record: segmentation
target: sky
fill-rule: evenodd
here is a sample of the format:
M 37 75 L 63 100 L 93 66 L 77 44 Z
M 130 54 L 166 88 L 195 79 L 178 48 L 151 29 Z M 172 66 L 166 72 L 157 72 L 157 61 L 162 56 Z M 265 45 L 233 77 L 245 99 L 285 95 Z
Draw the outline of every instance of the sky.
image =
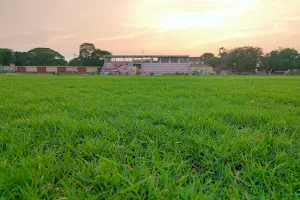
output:
M 97 48 L 108 50 L 114 54 L 120 54 L 124 55 L 131 54 L 169 54 L 199 56 L 206 52 L 211 52 L 217 54 L 219 47 L 230 49 L 241 46 L 260 46 L 266 53 L 279 47 L 288 47 L 300 50 L 300 0 L 84 0 L 0 0 L 0 25 L 1 29 L 0 40 L 0 48 L 11 48 L 17 51 L 26 51 L 38 47 L 46 47 L 51 48 L 59 52 L 69 60 L 73 58 L 79 54 L 79 45 L 85 42 L 93 43 Z

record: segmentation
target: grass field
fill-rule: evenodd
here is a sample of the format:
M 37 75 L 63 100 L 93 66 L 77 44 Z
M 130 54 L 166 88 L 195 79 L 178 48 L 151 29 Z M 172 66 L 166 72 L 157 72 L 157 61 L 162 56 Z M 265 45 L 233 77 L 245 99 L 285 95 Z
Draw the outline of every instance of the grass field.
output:
M 120 199 L 228 199 L 236 198 L 257 199 L 296 199 L 300 197 L 300 77 L 210 76 L 100 76 L 84 75 L 80 76 L 30 75 L 0 75 L 0 194 L 3 199 L 66 199 L 101 199 L 105 198 Z

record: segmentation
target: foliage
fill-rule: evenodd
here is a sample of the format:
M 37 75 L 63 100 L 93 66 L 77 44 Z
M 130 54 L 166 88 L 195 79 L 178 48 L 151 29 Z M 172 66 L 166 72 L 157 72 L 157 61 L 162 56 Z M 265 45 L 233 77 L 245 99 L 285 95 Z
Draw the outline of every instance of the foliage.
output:
M 26 59 L 25 55 L 26 57 L 26 52 L 20 52 L 16 51 L 15 54 L 15 65 L 18 66 L 25 66 L 26 60 L 24 59 Z
M 244 47 L 239 47 L 232 50 L 227 54 L 227 61 L 228 59 L 227 67 L 231 69 L 235 72 L 236 71 L 240 71 L 249 72 L 253 71 L 262 57 L 263 56 L 263 52 L 261 48 L 257 47 L 254 47 L 246 46 Z
M 216 57 L 211 57 L 213 58 L 208 58 L 210 59 L 206 60 L 206 64 L 207 64 L 215 68 L 219 68 L 223 66 L 224 68 L 224 64 L 222 62 L 222 58 Z
M 96 49 L 94 45 L 95 44 L 87 43 L 82 43 L 84 44 L 80 45 L 78 58 L 75 58 L 70 61 L 68 65 L 71 66 L 103 66 L 104 62 L 103 58 L 101 57 L 104 55 L 111 55 L 111 53 L 105 50 Z
M 68 66 L 83 66 L 81 59 L 77 57 L 78 58 L 75 58 L 69 61 Z
M 300 54 L 299 54 L 298 58 L 295 59 L 293 65 L 294 63 L 294 68 L 296 69 L 300 69 Z
M 14 54 L 13 50 L 4 48 L 0 48 L 0 65 L 8 66 L 14 63 Z
M 227 48 L 222 47 L 220 48 L 219 49 L 219 56 L 222 58 L 224 58 L 228 55 L 229 51 L 230 50 L 225 49 Z
M 111 55 L 111 53 L 105 50 L 96 49 L 93 54 L 92 57 L 94 61 L 95 65 L 93 66 L 103 66 L 104 62 L 104 58 L 103 60 L 102 56 L 107 55 Z
M 207 64 L 215 68 L 227 68 L 228 58 L 229 51 L 226 48 L 222 47 L 220 48 L 219 49 L 219 57 L 211 57 L 213 54 L 209 56 L 209 57 L 205 62 L 205 64 Z
M 117 76 L 75 76 L 31 75 L 9 76 L 0 75 L 1 85 L 0 99 L 2 105 L 0 115 L 0 198 L 5 199 L 299 199 L 299 163 L 300 141 L 299 134 L 300 106 L 299 77 L 275 77 L 167 76 L 129 77 Z
M 268 68 L 271 69 L 271 68 L 275 70 L 284 71 L 291 69 L 300 69 L 300 60 L 298 51 L 294 49 L 288 48 L 280 48 L 277 50 L 271 51 L 270 53 L 266 54 L 266 55 L 262 60 L 263 65 Z
M 219 57 L 214 57 L 214 54 L 209 52 L 205 53 L 201 56 L 206 64 L 210 65 L 216 68 L 224 68 L 231 69 L 236 72 L 244 73 L 248 73 L 254 70 L 258 62 L 260 66 L 266 69 L 272 69 L 281 71 L 285 71 L 291 69 L 300 69 L 300 58 L 299 53 L 296 49 L 290 48 L 281 48 L 272 51 L 263 56 L 262 49 L 258 47 L 252 47 L 246 46 L 236 48 L 230 51 L 223 47 L 219 48 Z M 66 62 L 64 57 L 59 53 L 49 48 L 37 48 L 33 49 L 28 52 L 15 52 L 10 49 L 0 49 L 0 65 L 9 65 L 14 63 L 18 66 L 39 65 L 45 65 L 52 66 L 57 65 L 82 66 L 103 66 L 104 63 L 103 56 L 112 54 L 110 52 L 96 48 L 94 44 L 90 43 L 83 43 L 79 48 L 79 56 L 73 59 L 68 63 Z
M 205 53 L 201 56 L 199 57 L 203 58 L 204 62 L 206 63 L 207 60 L 214 57 L 214 54 L 212 53 Z
M 97 50 L 96 49 L 94 45 L 95 44 L 88 43 L 84 43 L 80 45 L 79 53 L 79 57 L 83 60 L 87 59 L 87 60 L 92 58 L 93 53 Z
M 62 55 L 55 51 L 49 48 L 36 48 L 27 52 L 24 58 L 25 62 L 24 65 L 27 66 L 65 66 L 67 63 Z

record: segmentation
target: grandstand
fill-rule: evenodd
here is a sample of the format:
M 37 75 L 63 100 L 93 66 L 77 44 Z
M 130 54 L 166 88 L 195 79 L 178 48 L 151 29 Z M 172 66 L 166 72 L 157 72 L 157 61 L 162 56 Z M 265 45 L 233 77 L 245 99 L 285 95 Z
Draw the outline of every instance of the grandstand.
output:
M 134 73 L 132 69 L 130 69 L 127 63 L 123 62 L 107 62 L 105 63 L 104 64 L 104 65 L 102 69 L 101 74 L 132 74 Z
M 189 55 L 104 55 L 104 65 L 102 69 L 101 74 L 177 74 L 175 73 L 184 74 L 191 74 L 191 69 L 189 61 Z

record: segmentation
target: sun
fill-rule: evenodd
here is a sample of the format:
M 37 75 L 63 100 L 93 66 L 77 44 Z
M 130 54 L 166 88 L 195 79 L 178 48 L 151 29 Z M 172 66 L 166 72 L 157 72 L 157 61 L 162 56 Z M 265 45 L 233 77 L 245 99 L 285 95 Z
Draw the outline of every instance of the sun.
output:
M 210 12 L 208 13 L 199 13 L 181 12 L 177 12 L 175 11 L 174 13 L 170 13 L 162 19 L 160 23 L 161 29 L 162 32 L 177 29 L 201 28 L 214 28 L 220 25 L 221 19 L 218 12 L 214 14 Z

